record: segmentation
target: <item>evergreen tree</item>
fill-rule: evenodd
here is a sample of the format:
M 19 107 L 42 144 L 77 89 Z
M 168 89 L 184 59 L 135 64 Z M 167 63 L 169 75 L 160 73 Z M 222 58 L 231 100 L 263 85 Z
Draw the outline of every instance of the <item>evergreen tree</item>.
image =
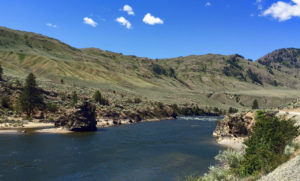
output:
M 3 71 L 2 66 L 0 64 L 0 81 L 4 79 L 2 79 Z
M 75 90 L 72 94 L 71 101 L 71 105 L 74 106 L 76 105 L 78 101 L 78 97 L 76 92 Z
M 93 96 L 94 100 L 101 105 L 103 105 L 108 106 L 109 105 L 109 101 L 103 97 L 102 96 L 100 92 L 101 91 L 96 91 L 94 95 Z
M 258 101 L 256 99 L 253 101 L 252 108 L 253 109 L 259 109 Z
M 31 73 L 27 76 L 26 81 L 23 90 L 19 98 L 20 107 L 22 111 L 26 113 L 29 118 L 32 114 L 33 114 L 35 109 L 38 108 L 39 108 L 43 105 L 44 105 L 43 99 L 39 88 L 36 82 L 34 74 Z
M 93 97 L 96 102 L 100 104 L 101 104 L 102 96 L 100 92 L 101 91 L 96 91 Z

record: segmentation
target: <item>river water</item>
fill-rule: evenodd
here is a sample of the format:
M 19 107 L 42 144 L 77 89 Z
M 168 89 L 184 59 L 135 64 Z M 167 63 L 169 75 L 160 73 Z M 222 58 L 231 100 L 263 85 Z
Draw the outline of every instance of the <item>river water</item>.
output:
M 94 133 L 54 134 L 43 134 L 39 133 L 21 134 L 0 134 L 0 181 L 16 181 L 20 180 L 31 181 L 63 181 L 67 180 L 78 181 L 87 181 L 91 180 L 104 181 L 175 181 L 187 175 L 196 174 L 200 175 L 207 172 L 209 166 L 215 164 L 214 157 L 222 148 L 215 143 L 212 134 L 220 117 L 193 117 L 188 118 L 179 118 L 175 120 L 168 120 L 157 122 L 146 122 L 135 124 L 101 129 Z

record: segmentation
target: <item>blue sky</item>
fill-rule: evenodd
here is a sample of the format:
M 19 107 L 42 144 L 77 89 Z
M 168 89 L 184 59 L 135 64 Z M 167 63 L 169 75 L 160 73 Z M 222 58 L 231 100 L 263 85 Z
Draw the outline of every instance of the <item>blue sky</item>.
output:
M 153 58 L 167 58 L 194 54 L 199 55 L 209 53 L 232 54 L 237 53 L 254 60 L 278 48 L 295 47 L 300 49 L 300 0 L 284 0 L 280 1 L 274 0 L 126 0 L 29 0 L 11 0 L 1 2 L 0 11 L 0 26 L 39 33 L 55 38 L 78 48 L 95 47 L 128 55 L 134 55 Z

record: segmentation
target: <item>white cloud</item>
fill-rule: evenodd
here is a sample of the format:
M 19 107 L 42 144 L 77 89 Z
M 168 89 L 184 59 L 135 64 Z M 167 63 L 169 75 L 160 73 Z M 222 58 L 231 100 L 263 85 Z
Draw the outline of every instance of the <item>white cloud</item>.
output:
M 155 17 L 153 16 L 149 13 L 148 13 L 144 16 L 143 21 L 145 23 L 151 25 L 160 24 L 164 24 L 164 21 L 159 18 L 160 17 Z
M 117 22 L 124 26 L 126 26 L 127 29 L 131 29 L 131 23 L 123 17 L 120 17 L 116 19 Z
M 290 3 L 288 3 L 280 1 L 277 2 L 272 4 L 271 7 L 270 7 L 262 13 L 263 16 L 267 16 L 269 15 L 276 19 L 277 19 L 280 21 L 285 21 L 290 19 L 293 17 L 300 17 L 300 0 L 292 0 L 292 2 Z
M 213 5 L 209 2 L 206 2 L 205 7 L 209 7 Z
M 92 19 L 93 18 L 84 17 L 83 20 L 84 23 L 93 27 L 95 27 L 99 24 Z
M 123 11 L 128 13 L 128 15 L 135 15 L 135 14 L 131 6 L 127 5 L 125 5 L 124 4 Z
M 46 26 L 54 28 L 57 28 L 57 25 L 51 23 L 47 23 Z

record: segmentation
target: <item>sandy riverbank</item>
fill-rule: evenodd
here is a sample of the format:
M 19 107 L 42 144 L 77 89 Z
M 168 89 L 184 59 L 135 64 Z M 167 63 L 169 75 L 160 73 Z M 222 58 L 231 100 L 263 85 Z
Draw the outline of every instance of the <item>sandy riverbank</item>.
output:
M 36 122 L 24 122 L 20 121 L 17 123 L 1 123 L 0 126 L 0 134 L 17 133 L 25 133 L 28 131 L 35 133 L 41 133 L 60 134 L 64 134 L 71 133 L 73 132 L 63 128 L 58 128 L 54 126 L 54 123 L 43 123 L 35 121 Z M 99 119 L 97 123 L 97 127 L 99 128 L 103 128 L 117 126 L 119 125 L 134 124 L 139 122 L 133 122 L 129 120 L 119 120 L 116 122 L 115 120 L 111 120 Z M 173 119 L 174 118 L 169 118 L 159 119 L 155 118 L 157 119 L 149 119 L 141 121 L 142 122 L 152 122 L 164 120 Z
M 245 147 L 244 143 L 243 145 L 244 138 L 240 138 L 228 137 L 221 137 L 216 139 L 217 143 L 225 147 L 230 148 L 237 151 L 244 151 Z
M 27 122 L 17 125 L 14 123 L 1 123 L 0 126 L 0 134 L 15 133 L 26 133 L 27 131 L 41 133 L 70 133 L 72 132 L 62 128 L 56 128 L 54 125 L 54 123 L 49 123 L 31 122 Z

